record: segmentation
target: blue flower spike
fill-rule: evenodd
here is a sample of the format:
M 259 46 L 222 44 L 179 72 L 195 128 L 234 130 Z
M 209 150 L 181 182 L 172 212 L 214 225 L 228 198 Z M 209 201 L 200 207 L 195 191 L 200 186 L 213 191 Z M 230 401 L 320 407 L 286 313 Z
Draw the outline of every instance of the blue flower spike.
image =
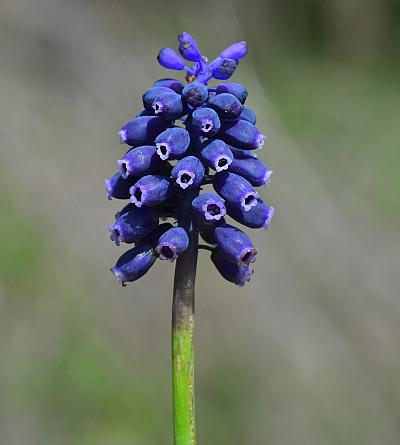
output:
M 192 230 L 200 233 L 205 243 L 198 247 L 211 251 L 211 260 L 223 278 L 239 286 L 249 281 L 253 273 L 250 267 L 256 259 L 257 251 L 246 232 L 231 224 L 236 222 L 247 228 L 269 228 L 275 209 L 263 202 L 255 188 L 268 184 L 272 173 L 257 156 L 254 150 L 262 148 L 266 138 L 255 125 L 257 116 L 247 105 L 248 89 L 240 83 L 229 81 L 248 50 L 247 42 L 238 42 L 226 47 L 211 63 L 202 53 L 195 39 L 185 31 L 178 35 L 178 49 L 161 48 L 156 59 L 165 68 L 184 72 L 184 80 L 167 77 L 155 81 L 142 96 L 144 108 L 122 127 L 119 133 L 121 142 L 131 147 L 127 153 L 119 155 L 117 174 L 105 180 L 107 198 L 128 199 L 129 204 L 116 214 L 115 222 L 108 229 L 111 239 L 116 245 L 131 244 L 136 245 L 120 257 L 112 271 L 121 284 L 135 281 L 147 273 L 157 259 L 171 262 L 190 251 L 191 242 L 190 231 L 181 221 L 184 202 L 189 199 L 189 206 L 185 208 L 193 223 Z M 213 79 L 215 83 L 210 86 L 206 85 Z

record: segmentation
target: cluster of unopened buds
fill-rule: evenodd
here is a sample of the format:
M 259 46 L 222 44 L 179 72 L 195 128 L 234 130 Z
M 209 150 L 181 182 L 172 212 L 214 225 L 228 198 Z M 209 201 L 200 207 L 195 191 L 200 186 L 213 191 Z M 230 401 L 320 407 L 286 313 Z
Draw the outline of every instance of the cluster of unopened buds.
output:
M 142 96 L 144 108 L 119 131 L 121 143 L 129 145 L 129 150 L 118 162 L 118 173 L 105 181 L 108 198 L 129 199 L 130 203 L 116 214 L 115 223 L 109 227 L 110 237 L 118 246 L 121 242 L 136 245 L 123 254 L 111 270 L 122 284 L 137 280 L 151 268 L 157 258 L 172 262 L 188 248 L 189 238 L 185 229 L 175 225 L 183 194 L 191 193 L 193 197 L 191 208 L 195 229 L 199 232 L 211 252 L 211 260 L 224 278 L 240 286 L 244 285 L 253 273 L 250 264 L 254 262 L 257 251 L 246 233 L 226 222 L 227 216 L 249 228 L 268 228 L 275 210 L 263 202 L 254 188 L 268 184 L 272 171 L 261 162 L 254 151 L 262 147 L 267 138 L 255 127 L 256 117 L 252 110 L 244 106 L 248 93 L 246 88 L 239 83 L 223 82 L 207 88 L 207 82 L 212 78 L 224 81 L 231 77 L 240 61 L 247 54 L 247 43 L 237 42 L 224 50 L 210 63 L 200 52 L 196 42 L 191 35 L 185 32 L 178 36 L 180 55 L 171 48 L 161 48 L 157 59 L 164 68 L 186 71 L 186 87 L 181 81 L 168 78 L 158 80 Z M 215 190 L 198 194 L 211 184 Z M 193 63 L 191 67 L 183 59 Z

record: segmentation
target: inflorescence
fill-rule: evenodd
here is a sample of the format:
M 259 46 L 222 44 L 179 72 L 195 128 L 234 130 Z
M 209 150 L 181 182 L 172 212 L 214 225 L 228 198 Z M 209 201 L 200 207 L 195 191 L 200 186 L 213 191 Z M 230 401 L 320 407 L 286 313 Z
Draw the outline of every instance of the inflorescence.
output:
M 267 229 L 275 210 L 263 202 L 254 188 L 268 184 L 272 171 L 261 162 L 254 151 L 262 147 L 266 138 L 256 127 L 256 114 L 244 105 L 248 94 L 247 89 L 239 83 L 225 82 L 207 88 L 207 83 L 212 78 L 224 81 L 230 78 L 247 52 L 247 42 L 238 42 L 223 50 L 217 58 L 210 63 L 201 53 L 194 38 L 184 31 L 178 37 L 180 55 L 171 48 L 161 48 L 157 60 L 165 69 L 186 70 L 186 87 L 181 81 L 168 78 L 160 79 L 142 95 L 144 108 L 119 131 L 121 143 L 132 147 L 117 163 L 119 172 L 105 181 L 108 198 L 129 199 L 130 203 L 115 215 L 115 223 L 109 227 L 110 237 L 117 245 L 121 243 L 136 244 L 133 248 L 124 253 L 111 270 L 122 285 L 140 279 L 151 267 L 157 258 L 172 262 L 188 248 L 189 238 L 185 229 L 175 225 L 183 193 L 193 193 L 192 210 L 194 224 L 211 252 L 211 260 L 224 278 L 240 286 L 250 279 L 253 272 L 249 265 L 255 261 L 257 251 L 246 233 L 226 222 L 227 216 L 247 227 Z M 214 191 L 199 194 L 208 184 L 212 184 Z M 183 59 L 194 63 L 189 67 Z

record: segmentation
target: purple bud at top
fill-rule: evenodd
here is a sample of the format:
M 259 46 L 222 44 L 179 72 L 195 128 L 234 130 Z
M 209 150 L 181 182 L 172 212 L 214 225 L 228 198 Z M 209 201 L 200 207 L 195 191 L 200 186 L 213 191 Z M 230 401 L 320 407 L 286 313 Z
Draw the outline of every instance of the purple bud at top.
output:
M 163 176 L 159 175 L 147 175 L 138 180 L 131 188 L 130 191 L 131 196 L 130 199 L 132 203 L 139 207 L 143 205 L 148 206 L 156 206 L 164 202 L 172 194 L 174 189 L 173 184 L 170 180 Z
M 237 98 L 231 94 L 227 93 L 221 93 L 211 98 L 208 102 L 208 106 L 216 111 L 221 119 L 235 119 L 239 117 L 243 109 L 243 106 Z
M 255 151 L 249 150 L 244 150 L 233 147 L 229 145 L 228 147 L 229 147 L 233 154 L 236 159 L 258 159 L 258 157 Z
M 159 214 L 158 210 L 149 207 L 149 208 L 138 209 L 137 207 L 134 207 L 129 209 L 129 210 L 118 215 L 114 224 L 109 227 L 110 238 L 118 247 L 121 242 L 128 243 L 136 243 L 139 241 L 151 231 L 158 226 L 159 220 Z
M 250 108 L 244 107 L 242 112 L 239 117 L 239 118 L 247 121 L 255 125 L 257 120 L 256 115 Z
M 137 178 L 130 178 L 124 179 L 119 172 L 110 178 L 105 180 L 105 186 L 107 198 L 111 200 L 112 198 L 121 199 L 130 199 L 130 194 L 129 190 L 135 182 Z
M 178 37 L 179 46 L 178 48 L 181 55 L 187 60 L 194 62 L 199 62 L 201 59 L 201 54 L 196 41 L 191 35 L 186 32 L 182 32 Z
M 160 133 L 166 129 L 167 125 L 165 121 L 161 118 L 156 116 L 142 116 L 132 120 L 123 126 L 119 132 L 121 143 L 125 143 L 132 146 L 139 146 L 151 144 Z
M 248 159 L 243 158 L 241 159 L 234 159 L 228 170 L 239 175 L 243 177 L 249 181 L 252 185 L 258 187 L 258 186 L 267 185 L 273 172 L 272 170 L 267 169 L 261 161 L 257 159 L 248 158 Z
M 214 188 L 220 196 L 221 195 L 230 205 L 240 207 L 245 211 L 249 211 L 250 209 L 258 204 L 257 200 L 259 196 L 252 186 L 247 180 L 236 174 L 228 172 L 223 172 L 216 175 L 214 182 Z
M 246 266 L 255 261 L 255 257 L 257 252 L 247 234 L 241 230 L 228 224 L 224 224 L 215 228 L 214 237 L 219 247 L 218 252 L 229 261 L 240 266 Z
M 200 82 L 192 82 L 185 86 L 182 92 L 182 96 L 185 97 L 187 103 L 193 107 L 197 107 L 203 104 L 207 101 L 208 97 L 208 91 L 207 86 Z
M 217 114 L 213 109 L 209 108 L 199 108 L 193 112 L 191 120 L 191 124 L 195 129 L 199 131 L 201 135 L 206 136 L 213 136 L 217 134 L 221 126 L 220 120 Z
M 150 244 L 144 244 L 135 247 L 124 253 L 118 260 L 115 266 L 111 270 L 120 283 L 124 286 L 126 282 L 132 282 L 142 277 L 152 266 L 157 258 L 156 253 Z
M 216 94 L 227 93 L 231 94 L 237 98 L 242 104 L 244 104 L 248 95 L 248 91 L 247 90 L 242 84 L 233 82 L 227 82 L 225 83 L 221 83 L 217 85 L 216 90 Z
M 200 229 L 201 230 L 205 230 L 216 225 L 223 222 L 223 218 L 226 214 L 226 209 L 225 205 L 224 200 L 217 195 L 213 193 L 204 193 L 195 198 L 192 202 L 192 208 L 196 222 Z
M 219 139 L 215 139 L 207 142 L 204 144 L 201 153 L 201 155 L 207 165 L 218 172 L 228 169 L 233 160 L 233 155 L 231 151 L 225 143 Z
M 118 169 L 122 176 L 125 180 L 128 176 L 136 176 L 136 177 L 154 173 L 159 170 L 163 163 L 157 154 L 155 146 L 142 146 L 130 150 L 122 159 L 117 161 Z
M 174 120 L 182 116 L 185 112 L 184 105 L 182 101 L 182 96 L 170 90 L 170 92 L 166 93 L 162 93 L 156 97 L 152 104 L 153 109 L 155 114 L 164 118 L 168 120 Z
M 163 86 L 156 86 L 147 90 L 142 96 L 142 98 L 143 104 L 146 110 L 149 110 L 154 116 L 154 110 L 152 106 L 153 103 L 156 98 L 161 94 L 174 92 L 173 90 L 167 87 Z
M 189 146 L 190 142 L 190 136 L 187 130 L 178 126 L 173 128 L 169 128 L 157 136 L 155 142 L 158 156 L 163 160 L 170 159 L 176 159 L 182 156 L 187 150 Z
M 196 188 L 200 186 L 205 172 L 204 167 L 202 163 L 197 157 L 193 156 L 187 156 L 179 161 L 172 170 L 172 176 L 175 180 L 178 185 L 183 189 L 192 189 Z
M 218 58 L 212 70 L 212 76 L 216 79 L 222 80 L 226 80 L 228 79 L 232 76 L 235 71 L 237 67 L 237 65 L 236 61 L 230 58 Z
M 189 240 L 188 236 L 186 232 L 183 228 L 179 227 L 173 227 L 166 232 L 160 237 L 157 245 L 155 249 L 161 260 L 166 260 L 172 262 L 183 252 L 187 249 L 189 244 Z
M 240 41 L 242 42 L 238 42 L 231 45 L 225 49 L 220 53 L 220 57 L 223 58 L 234 59 L 236 62 L 246 56 L 246 55 L 248 51 L 248 46 L 246 42 L 244 41 Z
M 186 65 L 184 61 L 173 49 L 169 48 L 162 48 L 159 52 L 157 59 L 160 65 L 168 69 L 181 70 L 185 69 Z
M 165 87 L 170 89 L 174 91 L 179 94 L 181 94 L 184 87 L 184 85 L 181 81 L 174 79 L 168 78 L 164 78 L 156 81 L 154 84 L 155 87 Z
M 234 219 L 240 223 L 248 227 L 253 228 L 261 228 L 268 229 L 270 223 L 274 215 L 275 211 L 273 207 L 269 207 L 259 199 L 257 205 L 253 207 L 248 211 L 244 211 L 242 207 L 232 205 L 228 205 L 228 214 Z
M 246 150 L 261 148 L 266 140 L 266 136 L 260 133 L 258 129 L 254 125 L 249 122 L 245 120 L 240 120 L 230 123 L 225 123 L 220 132 L 219 137 L 229 144 L 235 147 L 242 149 L 248 149 Z
M 243 287 L 246 282 L 249 281 L 253 272 L 248 266 L 240 266 L 229 261 L 219 254 L 217 250 L 211 254 L 211 259 L 217 269 L 223 278 L 241 287 Z

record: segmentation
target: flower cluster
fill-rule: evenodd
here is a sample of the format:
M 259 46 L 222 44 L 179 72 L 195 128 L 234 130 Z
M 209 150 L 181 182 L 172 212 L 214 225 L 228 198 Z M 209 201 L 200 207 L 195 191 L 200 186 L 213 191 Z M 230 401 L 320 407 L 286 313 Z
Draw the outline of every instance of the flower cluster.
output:
M 231 77 L 240 61 L 247 54 L 247 43 L 237 42 L 224 50 L 210 63 L 201 53 L 194 38 L 185 32 L 178 36 L 180 55 L 171 48 L 161 48 L 157 59 L 164 68 L 186 71 L 186 87 L 181 81 L 168 78 L 158 80 L 142 96 L 144 108 L 119 131 L 121 143 L 129 145 L 129 150 L 117 163 L 119 172 L 105 181 L 108 198 L 129 199 L 130 203 L 115 215 L 115 223 L 109 227 L 110 237 L 118 246 L 121 242 L 136 245 L 123 254 L 111 270 L 122 284 L 137 280 L 149 270 L 157 258 L 172 262 L 188 248 L 189 238 L 184 228 L 175 225 L 183 193 L 192 193 L 194 197 L 191 210 L 195 226 L 211 251 L 211 260 L 224 278 L 242 287 L 253 273 L 249 265 L 254 262 L 257 251 L 247 234 L 226 221 L 227 216 L 250 228 L 268 228 L 275 210 L 263 202 L 254 188 L 268 184 L 272 172 L 260 161 L 254 151 L 261 148 L 267 138 L 255 127 L 256 117 L 252 110 L 244 106 L 248 93 L 246 88 L 239 83 L 223 82 L 209 88 L 206 83 L 212 78 L 224 81 Z M 203 188 L 212 184 L 214 192 L 199 193 Z M 192 64 L 188 66 L 184 59 Z

